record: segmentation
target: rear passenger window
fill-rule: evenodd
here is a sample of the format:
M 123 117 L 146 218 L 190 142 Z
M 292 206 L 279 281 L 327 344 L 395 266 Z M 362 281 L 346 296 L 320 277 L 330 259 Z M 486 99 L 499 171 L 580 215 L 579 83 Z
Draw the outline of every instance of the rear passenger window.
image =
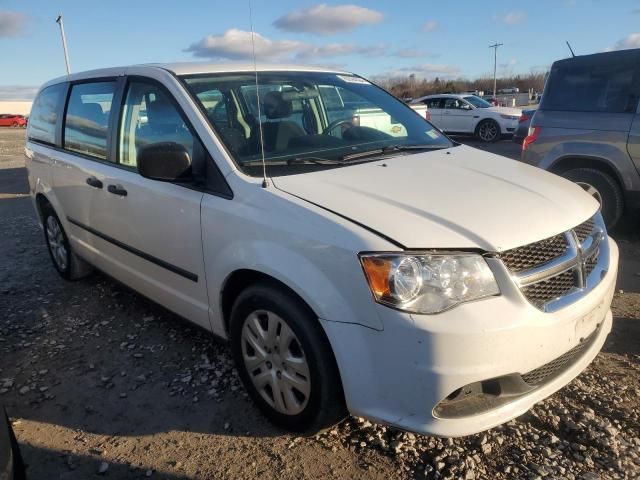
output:
M 432 99 L 427 99 L 423 101 L 423 104 L 428 105 L 426 106 L 430 109 L 437 109 L 442 108 L 440 104 L 441 104 L 441 99 L 439 98 L 436 98 Z
M 116 85 L 114 81 L 77 84 L 72 86 L 66 113 L 64 133 L 64 149 L 81 153 L 105 160 L 107 159 L 107 148 L 108 128 L 113 98 Z
M 191 159 L 194 159 L 194 137 L 167 93 L 159 87 L 152 83 L 133 81 L 129 85 L 122 114 L 119 151 L 119 162 L 124 165 L 132 167 L 137 167 L 137 156 L 140 150 L 148 145 L 164 142 L 171 142 L 179 144 L 185 147 Z
M 46 88 L 40 93 L 34 102 L 29 119 L 28 130 L 28 136 L 29 140 L 38 141 L 50 145 L 55 145 L 55 132 L 58 112 L 64 100 L 63 96 L 66 89 L 66 84 L 57 84 Z
M 630 64 L 611 63 L 581 64 L 568 63 L 553 66 L 542 101 L 541 109 L 548 110 L 621 113 L 628 111 L 635 111 L 635 105 L 632 98 L 633 93 L 632 89 L 634 73 L 634 66 Z

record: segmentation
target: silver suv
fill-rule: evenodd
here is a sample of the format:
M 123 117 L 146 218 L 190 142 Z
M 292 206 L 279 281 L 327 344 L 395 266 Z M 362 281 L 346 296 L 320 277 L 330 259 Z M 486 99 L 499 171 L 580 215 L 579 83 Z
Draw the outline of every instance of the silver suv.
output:
M 601 203 L 603 215 L 608 227 L 612 228 L 620 219 L 624 212 L 636 210 L 640 205 L 640 111 L 638 103 L 640 91 L 640 48 L 575 57 L 553 63 L 546 85 L 540 106 L 532 120 L 528 135 L 523 142 L 522 161 L 556 173 L 579 184 Z

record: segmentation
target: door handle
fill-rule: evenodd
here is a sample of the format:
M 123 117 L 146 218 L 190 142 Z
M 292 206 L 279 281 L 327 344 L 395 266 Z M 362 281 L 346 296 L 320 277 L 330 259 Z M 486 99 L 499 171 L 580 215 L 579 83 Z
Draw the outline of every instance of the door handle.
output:
M 107 189 L 109 193 L 110 193 L 121 196 L 127 196 L 127 191 L 120 185 L 109 185 Z
M 86 179 L 86 183 L 91 186 L 100 189 L 104 188 L 103 187 L 103 183 L 94 176 L 92 176 Z

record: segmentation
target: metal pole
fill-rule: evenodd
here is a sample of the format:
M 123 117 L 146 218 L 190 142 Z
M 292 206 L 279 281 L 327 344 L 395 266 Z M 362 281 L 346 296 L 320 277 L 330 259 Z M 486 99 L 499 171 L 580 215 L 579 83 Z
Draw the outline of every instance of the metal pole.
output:
M 493 96 L 497 101 L 497 89 L 496 91 L 497 85 L 497 48 L 503 45 L 502 43 L 497 43 L 497 42 L 494 44 L 489 46 L 489 48 L 494 48 L 494 83 Z
M 58 23 L 60 27 L 62 41 L 64 52 L 66 67 L 67 75 L 70 75 L 70 65 L 67 46 L 65 34 L 64 29 L 62 13 L 56 19 L 56 23 Z

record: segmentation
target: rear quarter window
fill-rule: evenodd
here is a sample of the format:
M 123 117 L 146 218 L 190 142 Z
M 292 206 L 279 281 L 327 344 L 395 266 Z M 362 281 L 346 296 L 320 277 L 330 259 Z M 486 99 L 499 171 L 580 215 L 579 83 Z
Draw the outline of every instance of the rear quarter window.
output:
M 635 66 L 628 63 L 576 63 L 566 62 L 552 67 L 541 105 L 541 109 L 546 110 L 619 113 L 635 111 L 638 97 L 634 89 Z
M 61 109 L 62 104 L 64 100 L 64 95 L 66 88 L 66 84 L 56 84 L 42 90 L 34 102 L 29 119 L 27 136 L 29 140 L 44 143 L 50 145 L 55 145 L 55 135 L 58 113 Z

